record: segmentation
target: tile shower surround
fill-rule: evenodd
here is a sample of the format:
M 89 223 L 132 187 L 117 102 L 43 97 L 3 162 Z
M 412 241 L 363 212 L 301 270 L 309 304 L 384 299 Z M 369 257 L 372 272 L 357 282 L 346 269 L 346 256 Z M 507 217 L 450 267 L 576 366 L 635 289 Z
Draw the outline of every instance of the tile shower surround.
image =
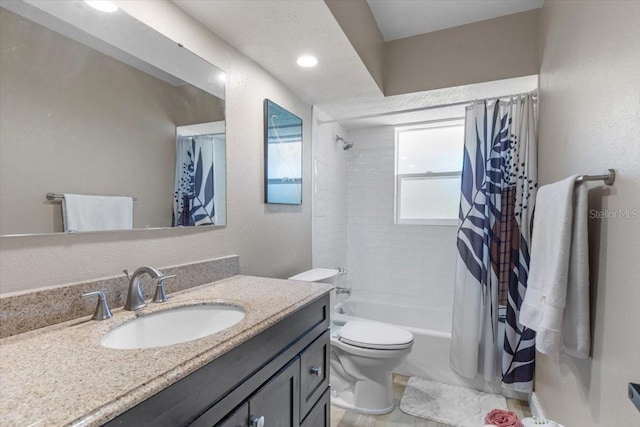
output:
M 91 281 L 64 285 L 34 291 L 15 293 L 0 297 L 0 338 L 7 337 L 69 320 L 93 314 L 97 303 L 96 298 L 81 298 L 82 294 L 98 290 L 105 291 L 111 309 L 124 306 L 130 281 L 123 275 Z M 239 274 L 239 257 L 234 255 L 194 263 L 157 268 L 166 275 L 176 275 L 176 278 L 165 281 L 165 289 L 168 294 L 226 278 Z M 144 274 L 141 287 L 146 300 L 155 294 L 156 281 Z
M 348 139 L 346 130 L 336 123 L 313 127 L 313 160 L 314 164 L 313 203 L 312 261 L 314 267 L 321 267 L 334 268 L 347 266 L 347 165 L 348 151 L 342 150 L 342 144 L 335 141 L 336 134 Z M 314 117 L 318 115 L 315 111 Z
M 328 124 L 314 127 L 313 266 L 334 268 L 340 266 L 348 268 L 348 275 L 341 277 L 341 286 L 351 286 L 354 298 L 409 307 L 438 310 L 447 318 L 451 317 L 456 256 L 456 227 L 444 226 L 394 224 L 394 147 L 395 135 L 393 126 L 348 131 L 337 124 Z M 354 143 L 352 149 L 346 151 L 334 141 L 337 134 Z

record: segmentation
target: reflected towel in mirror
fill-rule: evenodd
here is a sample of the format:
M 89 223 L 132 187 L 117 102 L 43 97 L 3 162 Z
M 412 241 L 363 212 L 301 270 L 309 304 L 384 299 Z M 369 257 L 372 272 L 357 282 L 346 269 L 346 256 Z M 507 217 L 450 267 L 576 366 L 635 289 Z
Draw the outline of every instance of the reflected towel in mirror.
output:
M 101 196 L 70 194 L 65 193 L 62 204 L 63 219 L 65 232 L 99 231 L 116 230 L 131 230 L 133 227 L 133 198 L 124 196 Z

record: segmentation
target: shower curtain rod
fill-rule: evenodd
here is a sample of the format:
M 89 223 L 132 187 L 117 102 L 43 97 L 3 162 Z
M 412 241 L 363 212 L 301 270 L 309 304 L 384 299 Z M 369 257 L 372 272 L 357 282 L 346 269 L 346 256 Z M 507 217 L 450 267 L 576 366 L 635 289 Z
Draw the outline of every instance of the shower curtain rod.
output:
M 469 100 L 423 107 L 420 107 L 409 109 L 393 111 L 360 116 L 354 116 L 345 118 L 328 120 L 317 120 L 319 125 L 359 120 L 382 117 L 400 114 L 410 113 L 457 106 L 467 105 L 480 100 L 476 99 L 473 100 Z M 487 101 L 491 101 L 503 98 L 507 98 L 520 97 L 525 95 L 534 94 L 534 99 L 537 98 L 537 91 L 531 91 L 522 93 L 489 98 L 486 98 Z

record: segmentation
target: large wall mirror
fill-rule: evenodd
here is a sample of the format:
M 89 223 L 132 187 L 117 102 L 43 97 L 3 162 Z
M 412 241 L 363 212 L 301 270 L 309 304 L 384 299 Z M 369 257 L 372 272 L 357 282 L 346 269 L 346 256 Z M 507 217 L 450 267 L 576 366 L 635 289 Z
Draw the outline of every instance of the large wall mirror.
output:
M 166 227 L 219 226 L 226 224 L 226 162 L 224 72 L 123 12 L 105 13 L 94 9 L 81 0 L 59 1 L 1 0 L 0 9 L 0 235 L 35 234 L 71 231 L 64 228 L 61 197 L 65 194 L 133 197 L 133 229 Z M 46 193 L 54 193 L 52 200 L 47 200 Z

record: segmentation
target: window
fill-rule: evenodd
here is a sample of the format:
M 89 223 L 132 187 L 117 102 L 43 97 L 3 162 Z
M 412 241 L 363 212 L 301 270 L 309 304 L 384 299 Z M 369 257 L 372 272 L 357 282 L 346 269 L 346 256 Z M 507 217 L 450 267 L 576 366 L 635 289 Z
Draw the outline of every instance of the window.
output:
M 464 132 L 464 122 L 458 119 L 433 125 L 426 125 L 396 128 L 396 203 L 395 210 L 397 223 L 415 224 L 452 225 L 457 224 L 460 195 L 460 183 L 463 160 Z

